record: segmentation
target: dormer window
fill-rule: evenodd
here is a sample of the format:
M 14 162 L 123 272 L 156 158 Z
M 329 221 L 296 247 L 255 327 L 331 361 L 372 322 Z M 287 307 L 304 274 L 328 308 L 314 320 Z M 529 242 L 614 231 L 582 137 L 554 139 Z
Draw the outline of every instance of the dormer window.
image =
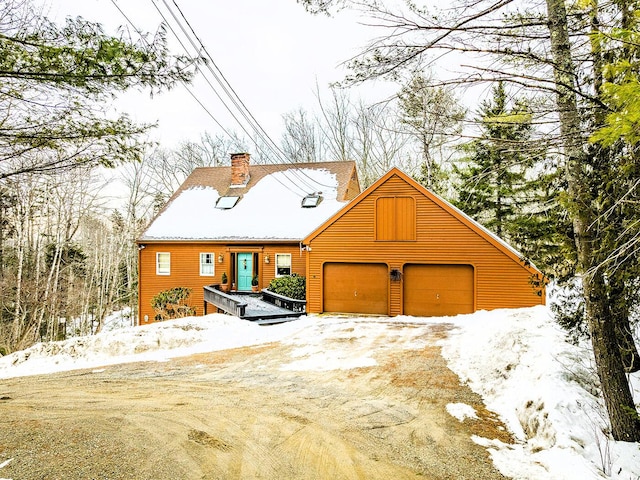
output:
M 238 201 L 240 197 L 236 196 L 224 196 L 218 198 L 215 208 L 224 210 L 233 208 L 236 204 Z
M 314 193 L 309 195 L 308 195 L 303 198 L 301 206 L 304 208 L 314 208 L 318 206 L 321 202 L 323 198 L 320 194 L 321 193 Z

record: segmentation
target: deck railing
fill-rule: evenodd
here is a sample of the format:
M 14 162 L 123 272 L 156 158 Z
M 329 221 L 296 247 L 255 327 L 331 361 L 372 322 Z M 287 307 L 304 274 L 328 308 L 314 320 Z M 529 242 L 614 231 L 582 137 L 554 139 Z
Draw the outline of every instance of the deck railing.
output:
M 217 289 L 215 285 L 211 285 L 209 286 L 204 286 L 204 298 L 205 302 L 209 303 L 228 313 L 233 314 L 241 318 L 245 315 L 245 310 L 247 306 L 247 303 L 237 299 L 237 297 L 229 295 Z
M 293 312 L 304 313 L 306 309 L 306 300 L 299 300 L 287 297 L 273 292 L 266 289 L 262 289 L 261 292 L 263 301 L 274 304 L 274 305 L 293 311 Z

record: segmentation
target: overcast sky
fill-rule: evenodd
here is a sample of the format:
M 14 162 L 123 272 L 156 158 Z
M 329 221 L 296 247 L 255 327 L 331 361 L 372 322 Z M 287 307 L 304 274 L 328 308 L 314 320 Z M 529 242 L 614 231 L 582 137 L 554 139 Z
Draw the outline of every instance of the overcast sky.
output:
M 311 15 L 293 0 L 237 0 L 233 1 L 189 0 L 175 0 L 220 69 L 246 106 L 274 140 L 279 144 L 282 125 L 282 115 L 302 107 L 312 111 L 317 104 L 314 94 L 316 82 L 325 93 L 327 84 L 342 79 L 347 72 L 340 64 L 357 53 L 375 33 L 371 28 L 360 25 L 355 17 L 344 12 L 333 18 Z M 219 132 L 217 125 L 182 86 L 149 101 L 148 93 L 128 95 L 125 101 L 132 114 L 140 121 L 159 121 L 159 129 L 155 134 L 166 147 L 185 139 L 197 140 L 203 131 Z M 50 15 L 60 21 L 67 16 L 78 16 L 103 23 L 108 32 L 128 23 L 110 0 L 49 0 Z M 154 31 L 161 20 L 152 0 L 115 0 L 117 4 L 137 27 L 147 31 Z M 204 80 L 198 77 L 193 86 L 195 93 L 220 123 L 230 130 L 241 132 Z M 388 86 L 379 85 L 381 99 L 391 90 Z M 368 86 L 369 96 L 376 96 L 376 86 Z M 164 11 L 163 0 L 155 0 L 155 4 Z M 174 41 L 170 43 L 177 53 L 181 47 Z M 174 0 L 166 0 L 172 7 Z

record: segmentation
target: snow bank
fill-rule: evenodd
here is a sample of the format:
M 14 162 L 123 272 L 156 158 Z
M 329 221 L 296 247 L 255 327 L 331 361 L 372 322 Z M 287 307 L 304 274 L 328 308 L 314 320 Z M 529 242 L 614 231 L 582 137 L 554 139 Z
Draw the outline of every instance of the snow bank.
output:
M 606 413 L 597 395 L 597 379 L 592 363 L 592 352 L 585 346 L 577 346 L 567 343 L 563 332 L 554 322 L 548 309 L 543 306 L 529 309 L 507 310 L 477 313 L 472 315 L 455 317 L 452 322 L 458 327 L 442 342 L 443 354 L 453 371 L 476 392 L 482 396 L 488 409 L 497 412 L 519 442 L 516 446 L 509 446 L 493 440 L 476 438 L 477 442 L 490 448 L 494 462 L 504 475 L 520 479 L 576 479 L 605 478 L 605 474 L 618 479 L 638 478 L 640 467 L 640 451 L 637 445 L 610 441 L 602 432 L 607 429 Z M 636 398 L 640 398 L 640 391 L 636 389 Z
M 107 330 L 92 336 L 77 337 L 58 342 L 39 343 L 25 350 L 0 358 L 0 378 L 51 373 L 75 369 L 90 368 L 121 363 L 141 361 L 164 361 L 170 358 L 192 354 L 260 344 L 279 340 L 297 330 L 304 328 L 306 321 L 290 322 L 277 329 L 264 328 L 256 324 L 223 314 L 213 314 L 202 317 L 192 317 L 144 326 L 123 328 L 118 330 Z

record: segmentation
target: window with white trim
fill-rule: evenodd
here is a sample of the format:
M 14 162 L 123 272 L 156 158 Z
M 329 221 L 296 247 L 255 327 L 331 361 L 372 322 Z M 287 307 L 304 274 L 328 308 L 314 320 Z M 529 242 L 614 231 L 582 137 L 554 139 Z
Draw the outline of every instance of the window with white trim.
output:
M 276 254 L 276 276 L 283 276 L 291 274 L 291 254 Z
M 170 275 L 170 252 L 156 252 L 156 275 Z
M 214 264 L 215 254 L 213 253 L 200 253 L 200 276 L 213 276 L 215 272 L 214 268 Z

